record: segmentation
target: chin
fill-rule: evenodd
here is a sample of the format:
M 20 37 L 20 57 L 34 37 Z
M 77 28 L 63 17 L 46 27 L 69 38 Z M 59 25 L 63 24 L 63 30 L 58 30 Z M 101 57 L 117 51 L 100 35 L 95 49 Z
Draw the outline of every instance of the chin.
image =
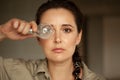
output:
M 56 63 L 61 63 L 66 61 L 70 59 L 69 58 L 61 57 L 57 57 L 53 58 L 53 57 L 50 59 L 49 60 Z

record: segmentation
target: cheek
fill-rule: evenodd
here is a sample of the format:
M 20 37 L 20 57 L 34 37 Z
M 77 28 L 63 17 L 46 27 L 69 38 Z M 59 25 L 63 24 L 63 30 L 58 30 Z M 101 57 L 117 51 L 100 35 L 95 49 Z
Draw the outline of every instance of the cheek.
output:
M 77 36 L 73 35 L 71 36 L 67 36 L 67 38 L 64 38 L 64 45 L 65 43 L 68 47 L 72 46 L 76 46 L 77 44 Z
M 44 51 L 44 52 L 49 51 L 50 48 L 51 50 L 52 45 L 51 47 L 52 44 L 50 40 L 40 40 L 39 43 L 42 48 Z
M 67 52 L 66 53 L 70 55 L 68 56 L 72 56 L 74 52 L 76 46 L 76 42 L 75 37 L 73 40 L 73 37 L 68 37 L 70 38 L 66 39 L 64 44 L 63 44 L 66 49 Z
M 73 36 L 68 38 L 67 37 L 65 46 L 67 49 L 68 53 L 72 56 L 75 50 L 77 44 L 76 43 L 76 38 L 77 37 Z

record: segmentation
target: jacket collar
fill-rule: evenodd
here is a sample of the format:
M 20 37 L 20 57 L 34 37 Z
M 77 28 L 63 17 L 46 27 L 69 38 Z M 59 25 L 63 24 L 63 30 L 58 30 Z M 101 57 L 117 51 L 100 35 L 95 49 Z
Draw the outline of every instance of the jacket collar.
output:
M 38 68 L 36 70 L 35 75 L 39 74 L 40 73 L 44 73 L 47 78 L 49 78 L 50 77 L 48 69 L 47 60 L 48 59 L 45 59 L 38 61 L 37 65 L 38 63 Z
M 93 79 L 97 77 L 97 75 L 88 68 L 84 62 L 82 62 L 83 66 L 83 71 L 82 80 L 95 80 Z M 99 79 L 98 78 L 98 80 L 99 80 Z

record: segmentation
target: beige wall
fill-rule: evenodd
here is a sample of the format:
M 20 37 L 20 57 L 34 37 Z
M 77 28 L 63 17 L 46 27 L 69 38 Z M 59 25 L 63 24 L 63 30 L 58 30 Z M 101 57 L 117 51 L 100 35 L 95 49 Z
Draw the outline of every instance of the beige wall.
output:
M 91 69 L 96 72 L 101 74 L 107 78 L 109 80 L 120 80 L 120 74 L 119 70 L 120 66 L 120 37 L 119 33 L 120 35 L 120 16 L 91 16 L 93 17 L 89 17 L 88 22 L 87 30 L 88 32 L 87 40 L 88 38 L 87 43 L 88 41 L 87 48 L 88 51 L 87 56 L 87 61 L 90 69 Z
M 103 74 L 103 49 L 102 51 L 103 44 L 103 40 L 102 42 L 103 36 L 103 26 L 102 22 L 103 20 L 102 16 L 91 16 L 93 17 L 88 17 L 87 30 L 87 40 L 88 44 L 86 45 L 87 47 L 87 62 L 89 66 L 89 68 L 96 72 L 101 73 L 99 74 Z
M 107 16 L 106 18 L 105 16 L 103 22 L 104 26 L 103 31 L 104 29 L 103 34 L 104 34 L 103 38 L 103 41 L 104 45 L 103 45 L 104 61 L 104 72 L 105 76 L 111 79 L 113 78 L 113 80 L 120 80 L 120 68 L 119 70 L 120 66 L 120 16 Z

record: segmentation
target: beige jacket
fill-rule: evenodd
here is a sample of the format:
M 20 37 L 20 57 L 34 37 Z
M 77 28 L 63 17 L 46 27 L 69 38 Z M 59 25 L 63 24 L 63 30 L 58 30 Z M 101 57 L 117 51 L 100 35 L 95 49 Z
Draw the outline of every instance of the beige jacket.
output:
M 3 59 L 1 56 L 0 59 L 0 80 L 50 80 L 50 76 L 47 68 L 47 62 L 44 58 L 44 60 L 39 60 L 35 61 L 31 60 L 27 61 L 18 59 Z M 82 80 L 105 80 L 105 79 L 101 77 L 89 70 L 85 64 L 83 62 L 83 76 Z

